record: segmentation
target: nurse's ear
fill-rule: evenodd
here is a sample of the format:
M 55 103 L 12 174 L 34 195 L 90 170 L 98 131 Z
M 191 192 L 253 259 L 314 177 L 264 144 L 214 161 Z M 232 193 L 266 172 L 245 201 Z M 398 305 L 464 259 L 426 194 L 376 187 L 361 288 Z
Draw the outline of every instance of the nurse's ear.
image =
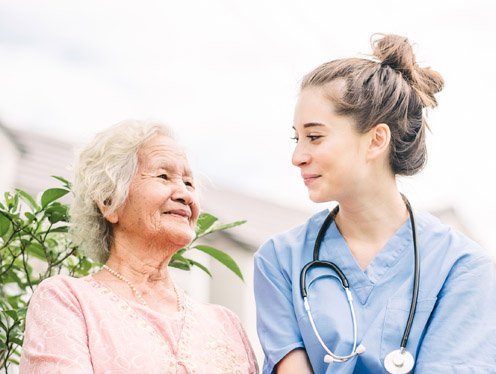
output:
M 391 133 L 390 129 L 388 125 L 384 123 L 381 123 L 374 126 L 368 133 L 369 142 L 368 147 L 368 155 L 369 159 L 375 159 L 379 157 L 384 157 L 388 158 L 391 139 Z

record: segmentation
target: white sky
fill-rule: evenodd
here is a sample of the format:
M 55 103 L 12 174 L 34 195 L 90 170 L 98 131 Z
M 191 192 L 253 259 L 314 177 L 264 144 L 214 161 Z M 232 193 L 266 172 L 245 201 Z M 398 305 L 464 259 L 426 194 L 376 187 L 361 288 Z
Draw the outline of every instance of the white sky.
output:
M 369 38 L 375 32 L 404 34 L 417 45 L 417 59 L 442 73 L 446 82 L 445 90 L 439 95 L 440 107 L 429 114 L 432 133 L 429 137 L 429 165 L 423 173 L 406 181 L 403 185 L 412 202 L 420 209 L 437 209 L 452 206 L 481 243 L 496 253 L 496 245 L 492 232 L 496 226 L 496 184 L 494 160 L 496 125 L 493 113 L 496 85 L 495 64 L 496 6 L 489 0 L 437 2 L 424 0 L 406 3 L 391 0 L 367 1 L 210 0 L 206 1 L 35 0 L 15 1 L 0 0 L 0 120 L 8 126 L 27 129 L 76 142 L 85 141 L 97 131 L 125 118 L 155 118 L 171 124 L 182 143 L 186 146 L 194 168 L 217 183 L 271 200 L 316 210 L 324 207 L 310 204 L 298 170 L 290 165 L 293 107 L 296 99 L 298 82 L 305 73 L 324 61 L 370 53 Z

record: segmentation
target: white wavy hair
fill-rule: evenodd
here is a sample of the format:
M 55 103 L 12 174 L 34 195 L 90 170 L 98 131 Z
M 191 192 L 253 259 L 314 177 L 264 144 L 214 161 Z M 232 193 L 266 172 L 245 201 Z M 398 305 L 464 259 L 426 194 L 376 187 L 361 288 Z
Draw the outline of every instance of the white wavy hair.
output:
M 106 207 L 106 213 L 112 213 L 122 206 L 127 199 L 130 183 L 137 170 L 139 149 L 148 140 L 156 135 L 163 135 L 173 138 L 172 130 L 163 123 L 152 121 L 125 120 L 97 134 L 94 139 L 79 152 L 74 168 L 74 181 L 73 185 L 74 199 L 70 209 L 70 233 L 73 241 L 84 254 L 99 262 L 104 262 L 108 259 L 112 238 L 112 225 L 105 218 L 100 210 L 98 205 Z

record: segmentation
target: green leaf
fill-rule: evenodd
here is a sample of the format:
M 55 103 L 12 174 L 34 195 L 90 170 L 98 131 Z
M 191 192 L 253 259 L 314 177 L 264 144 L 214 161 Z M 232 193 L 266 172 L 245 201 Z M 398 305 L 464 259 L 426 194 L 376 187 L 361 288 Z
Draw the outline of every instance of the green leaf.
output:
M 43 261 L 47 260 L 45 252 L 43 248 L 39 243 L 35 242 L 31 242 L 27 247 L 26 249 L 28 253 L 34 257 Z
M 238 226 L 239 226 L 247 222 L 246 220 L 239 220 L 241 221 L 236 221 L 231 223 L 225 224 L 218 224 L 218 222 L 217 222 L 206 232 L 201 235 L 197 237 L 201 237 L 211 233 L 228 229 Z
M 178 251 L 176 253 L 177 255 L 181 255 L 186 252 L 188 248 L 187 247 L 183 247 L 185 248 L 182 248 Z
M 16 337 L 11 337 L 9 340 L 13 343 L 17 344 L 18 346 L 22 346 L 22 340 Z
M 186 258 L 182 256 L 182 253 L 177 252 L 172 256 L 172 260 L 178 261 L 186 263 L 189 263 L 189 259 Z
M 11 225 L 11 223 L 9 219 L 2 213 L 4 212 L 0 212 L 0 237 L 2 237 L 8 232 Z
M 18 311 L 10 309 L 12 310 L 6 310 L 2 312 L 7 315 L 15 321 L 19 320 L 18 319 L 18 317 L 17 312 Z
M 171 262 L 170 260 L 169 266 L 177 268 L 183 270 L 189 270 L 191 269 L 191 265 L 190 260 L 182 256 L 178 253 L 175 253 L 172 257 Z
M 64 186 L 68 189 L 71 189 L 72 185 L 68 180 L 60 176 L 56 176 L 52 175 L 51 177 L 58 180 L 62 182 Z
M 36 220 L 36 216 L 32 213 L 30 212 L 26 212 L 24 213 L 27 219 L 27 222 L 25 223 L 29 224 L 35 220 Z
M 19 366 L 20 362 L 20 361 L 15 359 L 11 356 L 12 357 L 9 357 L 8 361 L 12 363 L 17 366 Z
M 244 280 L 241 271 L 235 261 L 226 253 L 218 249 L 209 246 L 203 245 L 198 245 L 193 248 L 195 248 L 206 253 L 213 257 L 227 267 L 232 271 L 242 280 Z
M 171 260 L 171 261 L 169 264 L 170 267 L 178 268 L 179 269 L 188 271 L 191 269 L 191 265 L 189 263 L 185 263 L 177 260 Z
M 68 206 L 62 204 L 58 202 L 54 202 L 53 204 L 46 208 L 46 217 L 47 215 L 49 221 L 53 224 L 62 221 L 67 221 L 68 219 L 67 213 L 68 211 Z
M 208 213 L 202 212 L 204 213 L 201 213 L 198 219 L 196 227 L 196 233 L 197 237 L 198 237 L 205 233 L 218 219 L 214 216 Z
M 50 188 L 43 192 L 41 199 L 41 203 L 43 208 L 44 208 L 49 204 L 54 201 L 64 196 L 68 193 L 69 193 L 69 190 L 65 189 L 57 188 Z
M 4 193 L 4 199 L 7 205 L 8 204 L 9 204 L 10 199 L 11 201 L 12 196 L 10 192 L 8 191 Z
M 18 194 L 11 195 L 13 194 L 9 192 L 5 192 L 4 195 L 5 203 L 6 203 L 9 210 L 9 211 L 13 212 L 17 210 L 18 206 L 19 196 Z
M 199 268 L 209 275 L 211 278 L 212 276 L 212 275 L 210 271 L 202 264 L 198 262 L 191 259 L 188 259 L 191 264 Z
M 4 322 L 5 319 L 0 318 L 0 326 L 3 331 L 1 331 L 0 332 L 0 337 L 4 337 L 5 336 L 3 332 L 4 331 L 7 331 L 9 329 L 7 325 Z M 5 339 L 0 339 L 1 342 L 5 341 L 3 340 Z
M 85 257 L 84 256 L 81 260 L 81 265 L 80 263 L 81 270 L 83 273 L 87 273 L 92 267 L 92 263 Z
M 50 230 L 40 232 L 42 233 L 40 234 L 51 233 L 67 233 L 69 228 L 69 226 L 64 225 L 66 226 L 62 226 L 54 227 L 50 228 Z
M 248 221 L 244 220 L 238 220 L 240 221 L 235 221 L 231 223 L 218 225 L 219 226 L 215 225 L 214 230 L 215 231 L 224 230 L 239 226 L 246 223 Z
M 19 308 L 17 311 L 17 313 L 20 318 L 24 318 L 26 317 L 27 309 L 26 307 L 22 308 Z
M 26 192 L 22 190 L 17 188 L 16 191 L 21 197 L 22 200 L 26 202 L 33 211 L 37 211 L 40 209 L 34 198 L 29 194 Z
M 19 277 L 15 271 L 12 271 L 17 268 L 15 266 L 13 270 L 12 268 L 11 271 L 9 271 L 3 276 L 2 281 L 3 284 L 14 283 L 21 284 L 22 282 L 22 281 Z

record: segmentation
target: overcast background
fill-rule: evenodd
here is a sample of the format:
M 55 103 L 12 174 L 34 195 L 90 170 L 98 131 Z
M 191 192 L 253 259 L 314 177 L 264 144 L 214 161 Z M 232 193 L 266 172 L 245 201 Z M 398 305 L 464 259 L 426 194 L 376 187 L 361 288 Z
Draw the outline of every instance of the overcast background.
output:
M 195 170 L 216 185 L 239 190 L 263 199 L 315 211 L 325 207 L 310 203 L 297 169 L 290 165 L 293 109 L 299 81 L 304 74 L 326 60 L 370 53 L 369 38 L 375 32 L 404 34 L 415 44 L 418 61 L 441 72 L 447 84 L 439 97 L 440 107 L 428 114 L 432 132 L 429 136 L 429 165 L 421 174 L 400 183 L 416 208 L 433 210 L 453 207 L 477 240 L 495 254 L 496 194 L 494 155 L 496 130 L 494 115 L 496 12 L 494 2 L 481 0 L 440 2 L 430 1 L 317 1 L 259 0 L 159 1 L 88 0 L 80 1 L 0 0 L 0 120 L 9 127 L 26 129 L 76 143 L 86 141 L 97 131 L 126 118 L 157 119 L 171 124 L 180 140 L 186 147 Z

